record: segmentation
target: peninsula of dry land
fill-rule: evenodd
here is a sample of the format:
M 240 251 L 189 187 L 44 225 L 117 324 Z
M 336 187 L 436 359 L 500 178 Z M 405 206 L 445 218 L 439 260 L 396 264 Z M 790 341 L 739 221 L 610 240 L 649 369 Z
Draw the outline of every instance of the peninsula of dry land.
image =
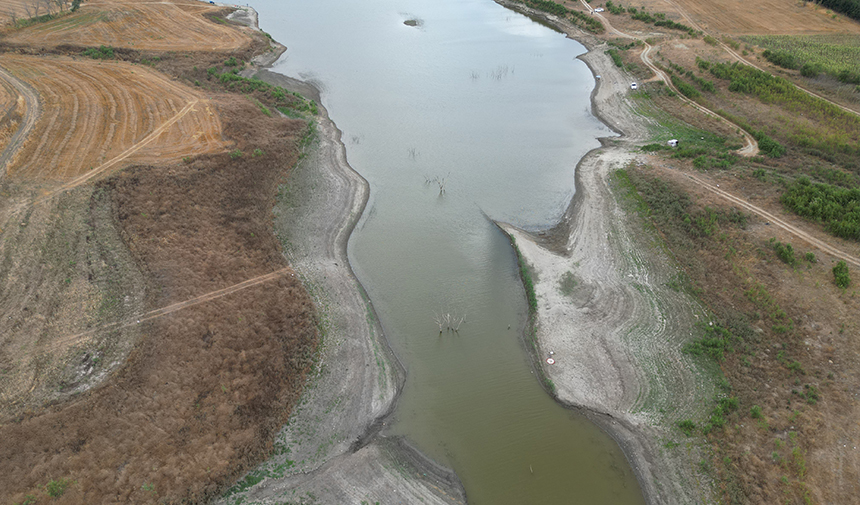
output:
M 505 225 L 519 250 L 533 312 L 530 339 L 547 388 L 564 403 L 588 410 L 626 449 L 648 500 L 654 503 L 854 503 L 860 490 L 858 342 L 860 321 L 856 291 L 860 265 L 860 163 L 860 59 L 860 22 L 811 2 L 699 2 L 694 0 L 625 2 L 522 1 L 502 3 L 543 19 L 585 43 L 591 51 L 583 57 L 600 77 L 593 97 L 595 113 L 621 134 L 585 157 L 577 168 L 577 194 L 560 224 L 550 231 L 529 234 Z M 543 361 L 553 351 L 554 365 Z

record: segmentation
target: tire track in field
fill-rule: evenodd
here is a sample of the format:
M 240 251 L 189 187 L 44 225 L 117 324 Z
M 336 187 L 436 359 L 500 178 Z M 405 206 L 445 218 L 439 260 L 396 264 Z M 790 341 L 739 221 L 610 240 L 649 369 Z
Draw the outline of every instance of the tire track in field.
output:
M 215 300 L 274 280 L 288 273 L 292 273 L 292 268 L 287 267 L 243 281 L 239 283 L 160 308 L 149 311 L 129 319 L 96 327 L 80 333 L 53 340 L 50 345 L 31 350 L 17 353 L 21 356 L 26 356 L 38 352 L 54 351 L 60 348 L 72 346 L 83 341 L 101 331 L 120 329 L 163 317 L 178 311 Z
M 754 205 L 719 188 L 691 174 L 684 174 L 698 185 L 745 209 L 758 215 L 773 223 L 777 226 L 815 247 L 833 256 L 843 260 L 860 268 L 860 259 L 850 255 L 825 242 L 820 240 L 763 209 Z
M 45 194 L 29 204 L 25 204 L 26 207 L 42 203 L 61 193 L 65 192 L 86 183 L 97 176 L 111 169 L 152 142 L 168 129 L 190 112 L 194 110 L 194 106 L 198 104 L 199 100 L 195 98 L 165 122 L 139 142 L 125 150 L 117 156 L 88 172 L 64 184 L 58 188 Z
M 20 125 L 17 131 L 12 136 L 8 144 L 0 156 L 0 168 L 4 171 L 0 174 L 0 178 L 6 175 L 6 170 L 10 161 L 21 147 L 34 127 L 41 110 L 38 93 L 28 85 L 22 81 L 18 79 L 4 67 L 0 66 L 0 78 L 11 84 L 24 99 L 26 104 L 26 108 Z

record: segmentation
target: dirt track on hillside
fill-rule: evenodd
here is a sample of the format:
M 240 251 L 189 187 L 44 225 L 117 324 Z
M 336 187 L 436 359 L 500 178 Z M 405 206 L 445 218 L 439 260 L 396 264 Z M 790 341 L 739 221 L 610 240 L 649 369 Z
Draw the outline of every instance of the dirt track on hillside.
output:
M 25 495 L 44 496 L 44 486 L 49 480 L 68 479 L 75 482 L 55 503 L 149 503 L 156 499 L 200 501 L 213 495 L 267 451 L 273 432 L 280 428 L 296 398 L 313 353 L 315 334 L 312 305 L 296 277 L 271 274 L 287 267 L 272 233 L 270 211 L 276 186 L 297 156 L 293 145 L 304 123 L 265 117 L 255 105 L 241 97 L 224 97 L 219 104 L 230 132 L 241 132 L 239 147 L 249 152 L 258 147 L 265 154 L 232 159 L 226 154 L 197 157 L 191 163 L 133 167 L 99 184 L 97 191 L 111 196 L 121 234 L 148 278 L 148 307 L 173 307 L 194 298 L 202 302 L 136 325 L 142 335 L 127 361 L 106 384 L 67 403 L 21 416 L 17 422 L 1 425 L 0 487 L 13 502 L 24 501 Z M 251 278 L 268 280 L 252 287 L 241 284 Z M 75 190 L 60 197 L 67 199 L 81 190 Z M 255 143 L 246 144 L 244 133 Z M 237 285 L 246 289 L 230 293 Z
M 151 69 L 122 62 L 73 59 L 64 57 L 37 57 L 6 54 L 2 65 L 40 93 L 44 113 L 38 119 L 28 139 L 7 168 L 8 175 L 16 179 L 66 181 L 79 177 L 78 184 L 126 163 L 173 162 L 185 157 L 225 150 L 220 123 L 209 102 L 197 91 L 177 84 Z

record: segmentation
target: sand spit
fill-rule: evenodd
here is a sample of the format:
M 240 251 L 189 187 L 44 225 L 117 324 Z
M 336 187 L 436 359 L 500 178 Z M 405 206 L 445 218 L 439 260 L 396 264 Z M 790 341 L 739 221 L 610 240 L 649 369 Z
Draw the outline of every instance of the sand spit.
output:
M 704 314 L 692 298 L 667 286 L 678 272 L 654 238 L 644 231 L 636 216 L 626 213 L 612 189 L 612 172 L 638 162 L 635 144 L 648 141 L 648 119 L 638 115 L 626 97 L 631 80 L 603 53 L 609 47 L 598 39 L 542 13 L 527 10 L 587 46 L 589 52 L 581 57 L 600 78 L 592 95 L 593 112 L 621 136 L 601 140 L 603 146 L 586 155 L 576 169 L 577 192 L 560 224 L 544 233 L 530 234 L 503 223 L 499 225 L 514 239 L 521 256 L 535 272 L 538 307 L 534 322 L 536 339 L 535 359 L 560 403 L 582 410 L 619 442 L 636 472 L 648 503 L 704 502 L 711 493 L 694 468 L 703 441 L 684 438 L 675 427 L 677 420 L 699 417 L 714 392 L 712 383 L 681 350 Z M 497 0 L 501 4 L 519 11 L 524 6 Z M 562 292 L 562 280 L 569 287 Z M 554 365 L 545 361 L 552 356 Z

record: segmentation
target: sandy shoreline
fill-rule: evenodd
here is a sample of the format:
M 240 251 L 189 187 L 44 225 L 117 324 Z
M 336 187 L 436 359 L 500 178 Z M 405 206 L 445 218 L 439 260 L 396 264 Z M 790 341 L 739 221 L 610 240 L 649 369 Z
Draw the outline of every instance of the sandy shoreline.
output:
M 621 136 L 600 139 L 602 146 L 586 154 L 576 167 L 576 193 L 559 224 L 543 233 L 530 234 L 503 223 L 498 224 L 515 239 L 522 258 L 538 273 L 535 289 L 539 304 L 534 323 L 537 346 L 532 347 L 535 363 L 555 389 L 554 395 L 560 403 L 583 412 L 618 442 L 634 470 L 648 504 L 704 502 L 711 496 L 710 484 L 702 480 L 694 465 L 700 460 L 701 442 L 684 438 L 674 426 L 678 420 L 697 417 L 705 407 L 703 400 L 713 396 L 713 386 L 681 349 L 692 333 L 700 311 L 695 300 L 666 286 L 678 270 L 635 217 L 621 208 L 610 180 L 613 172 L 638 161 L 635 146 L 649 140 L 648 119 L 637 114 L 626 98 L 630 81 L 603 52 L 609 47 L 597 38 L 542 13 L 502 0 L 495 0 L 502 5 L 543 19 L 587 47 L 588 52 L 580 57 L 599 79 L 592 95 L 592 113 Z M 570 296 L 563 295 L 558 288 L 563 276 L 570 276 L 577 283 Z M 545 364 L 551 350 L 555 365 Z
M 274 455 L 249 475 L 265 475 L 262 481 L 217 503 L 231 503 L 240 498 L 257 503 L 281 503 L 285 499 L 311 497 L 322 503 L 407 503 L 450 504 L 465 503 L 465 492 L 454 472 L 427 459 L 403 439 L 379 435 L 393 410 L 405 379 L 404 369 L 388 345 L 378 319 L 347 259 L 347 242 L 369 199 L 369 185 L 348 163 L 340 132 L 321 103 L 319 92 L 313 85 L 267 70 L 287 48 L 276 43 L 276 50 L 254 59 L 254 69 L 243 73 L 314 99 L 321 109 L 316 121 L 316 142 L 280 189 L 275 215 L 275 228 L 291 266 L 298 272 L 318 308 L 322 341 L 315 372 L 306 386 L 300 403 L 276 439 Z M 248 7 L 239 7 L 239 15 L 230 17 L 256 28 L 257 14 Z
M 694 320 L 691 302 L 675 292 L 666 293 L 665 283 L 675 270 L 659 253 L 628 254 L 648 241 L 619 207 L 607 183 L 611 172 L 636 160 L 629 146 L 648 137 L 646 119 L 636 114 L 625 97 L 630 80 L 604 55 L 605 43 L 547 15 L 501 0 L 499 4 L 544 20 L 585 45 L 589 52 L 580 57 L 600 79 L 591 96 L 593 113 L 621 137 L 600 139 L 603 146 L 590 152 L 576 165 L 576 194 L 559 225 L 544 233 L 532 235 L 499 223 L 515 239 L 525 260 L 538 271 L 535 363 L 555 386 L 554 396 L 564 405 L 581 411 L 617 440 L 634 469 L 647 503 L 681 503 L 704 500 L 710 493 L 692 468 L 698 457 L 696 444 L 686 443 L 670 452 L 661 444 L 677 436 L 672 419 L 691 416 L 699 404 L 694 398 L 711 395 L 705 383 L 688 371 L 693 367 L 680 352 L 681 335 L 687 336 Z M 323 108 L 318 123 L 318 145 L 290 177 L 286 197 L 279 199 L 275 223 L 290 262 L 302 276 L 319 308 L 324 335 L 318 370 L 293 417 L 278 438 L 276 446 L 289 448 L 285 455 L 276 456 L 259 467 L 271 475 L 241 495 L 260 504 L 309 495 L 325 503 L 392 502 L 465 503 L 465 492 L 453 471 L 433 464 L 403 441 L 379 436 L 386 418 L 394 409 L 404 378 L 403 370 L 389 348 L 372 308 L 349 265 L 345 250 L 348 238 L 364 208 L 369 191 L 366 181 L 349 166 L 340 133 Z M 259 68 L 271 65 L 286 48 L 256 60 L 256 77 L 319 100 L 319 93 L 311 85 Z M 563 272 L 572 272 L 579 282 L 572 298 L 559 295 L 556 285 Z M 633 345 L 627 332 L 640 321 L 663 321 L 634 335 L 645 343 Z M 689 408 L 667 414 L 657 413 L 676 403 L 686 403 Z M 270 469 L 291 462 L 290 470 L 273 478 Z M 558 363 L 550 368 L 542 358 L 552 349 Z M 257 16 L 241 6 L 248 23 L 256 26 Z M 648 296 L 670 301 L 664 307 L 648 302 Z

